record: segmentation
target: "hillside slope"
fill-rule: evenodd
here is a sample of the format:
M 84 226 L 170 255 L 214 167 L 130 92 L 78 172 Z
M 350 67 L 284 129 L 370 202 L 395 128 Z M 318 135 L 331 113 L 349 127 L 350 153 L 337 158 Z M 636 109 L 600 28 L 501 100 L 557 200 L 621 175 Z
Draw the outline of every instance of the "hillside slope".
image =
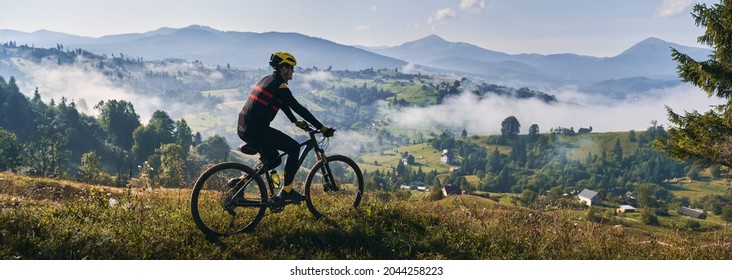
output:
M 203 237 L 191 221 L 188 206 L 188 189 L 117 189 L 101 186 L 87 186 L 69 182 L 24 177 L 3 173 L 0 177 L 0 236 L 4 245 L 0 251 L 0 259 L 690 259 L 732 259 L 732 248 L 726 243 L 718 243 L 682 233 L 645 232 L 617 226 L 613 227 L 579 220 L 561 211 L 544 213 L 492 203 L 480 198 L 464 197 L 449 197 L 436 202 L 408 202 L 385 193 L 367 193 L 362 207 L 331 219 L 313 220 L 305 207 L 288 207 L 283 213 L 267 215 L 251 234 L 243 234 L 212 242 Z M 53 196 L 61 188 L 66 195 Z

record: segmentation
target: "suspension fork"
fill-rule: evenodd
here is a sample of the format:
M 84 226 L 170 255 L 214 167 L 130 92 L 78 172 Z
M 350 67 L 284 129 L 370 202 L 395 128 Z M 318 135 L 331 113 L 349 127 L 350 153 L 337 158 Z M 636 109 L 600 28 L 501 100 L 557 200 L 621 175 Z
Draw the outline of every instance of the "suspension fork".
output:
M 328 192 L 329 191 L 338 191 L 339 187 L 333 176 L 330 166 L 324 151 L 320 150 L 315 152 L 319 162 L 323 163 L 320 168 L 323 176 L 324 191 Z

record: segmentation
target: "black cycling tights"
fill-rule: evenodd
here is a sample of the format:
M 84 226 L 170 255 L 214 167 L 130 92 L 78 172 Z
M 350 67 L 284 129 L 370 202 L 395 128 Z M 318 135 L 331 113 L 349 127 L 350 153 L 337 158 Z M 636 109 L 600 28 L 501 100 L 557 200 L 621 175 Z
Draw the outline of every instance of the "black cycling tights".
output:
M 281 160 L 277 157 L 279 154 L 278 150 L 285 152 L 287 156 L 285 167 L 285 171 L 284 186 L 290 185 L 293 181 L 298 167 L 298 159 L 300 151 L 300 147 L 299 143 L 289 136 L 278 130 L 270 127 L 266 127 L 256 132 L 240 135 L 240 138 L 250 144 L 259 145 L 262 150 L 262 155 L 267 159 L 268 163 L 265 169 L 269 170 L 277 167 L 281 164 Z

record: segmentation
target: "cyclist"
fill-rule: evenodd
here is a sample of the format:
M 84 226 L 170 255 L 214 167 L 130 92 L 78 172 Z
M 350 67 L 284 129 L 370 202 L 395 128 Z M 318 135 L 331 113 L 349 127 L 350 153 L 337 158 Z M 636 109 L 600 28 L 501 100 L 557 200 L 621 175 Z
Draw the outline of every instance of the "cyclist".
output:
M 290 121 L 300 127 L 305 124 L 302 120 L 298 120 L 291 111 L 294 111 L 327 136 L 332 136 L 333 130 L 320 122 L 303 106 L 295 99 L 288 86 L 288 82 L 292 78 L 297 61 L 294 56 L 287 52 L 275 52 L 270 56 L 269 65 L 274 68 L 274 72 L 261 80 L 253 89 L 239 114 L 237 132 L 238 136 L 247 143 L 260 145 L 262 155 L 268 162 L 267 170 L 273 169 L 281 165 L 281 159 L 274 160 L 279 155 L 278 150 L 284 151 L 287 155 L 284 174 L 284 185 L 277 196 L 283 201 L 290 201 L 297 202 L 305 200 L 305 197 L 293 189 L 294 179 L 298 166 L 298 159 L 300 151 L 299 143 L 289 136 L 274 128 L 270 127 L 270 123 L 275 117 L 279 110 L 283 111 Z

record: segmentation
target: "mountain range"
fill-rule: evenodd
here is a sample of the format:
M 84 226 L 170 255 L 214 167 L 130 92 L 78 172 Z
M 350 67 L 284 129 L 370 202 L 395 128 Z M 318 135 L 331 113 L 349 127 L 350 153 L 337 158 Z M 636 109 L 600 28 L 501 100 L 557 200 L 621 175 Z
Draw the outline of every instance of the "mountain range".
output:
M 684 46 L 654 38 L 649 38 L 637 43 L 615 57 L 594 57 L 568 53 L 547 55 L 535 54 L 510 54 L 489 50 L 465 42 L 449 42 L 436 35 L 432 35 L 393 47 L 368 47 L 343 45 L 328 40 L 295 33 L 268 32 L 264 33 L 222 31 L 199 25 L 192 25 L 184 28 L 163 28 L 143 33 L 111 35 L 95 38 L 78 36 L 44 30 L 28 33 L 0 28 L 0 41 L 44 47 L 54 47 L 60 44 L 69 49 L 82 48 L 96 53 L 119 54 L 151 60 L 178 58 L 201 61 L 208 64 L 228 65 L 243 68 L 265 68 L 270 52 L 283 49 L 293 53 L 302 67 L 310 67 L 358 70 L 369 68 L 400 68 L 411 64 L 421 71 L 480 77 L 491 82 L 523 86 L 552 86 L 575 85 L 586 89 L 590 92 L 612 88 L 617 92 L 623 92 L 627 86 L 627 81 L 632 81 L 633 87 L 629 89 L 664 87 L 680 83 L 676 73 L 676 62 L 671 59 L 671 47 L 700 60 L 706 59 L 712 50 Z

